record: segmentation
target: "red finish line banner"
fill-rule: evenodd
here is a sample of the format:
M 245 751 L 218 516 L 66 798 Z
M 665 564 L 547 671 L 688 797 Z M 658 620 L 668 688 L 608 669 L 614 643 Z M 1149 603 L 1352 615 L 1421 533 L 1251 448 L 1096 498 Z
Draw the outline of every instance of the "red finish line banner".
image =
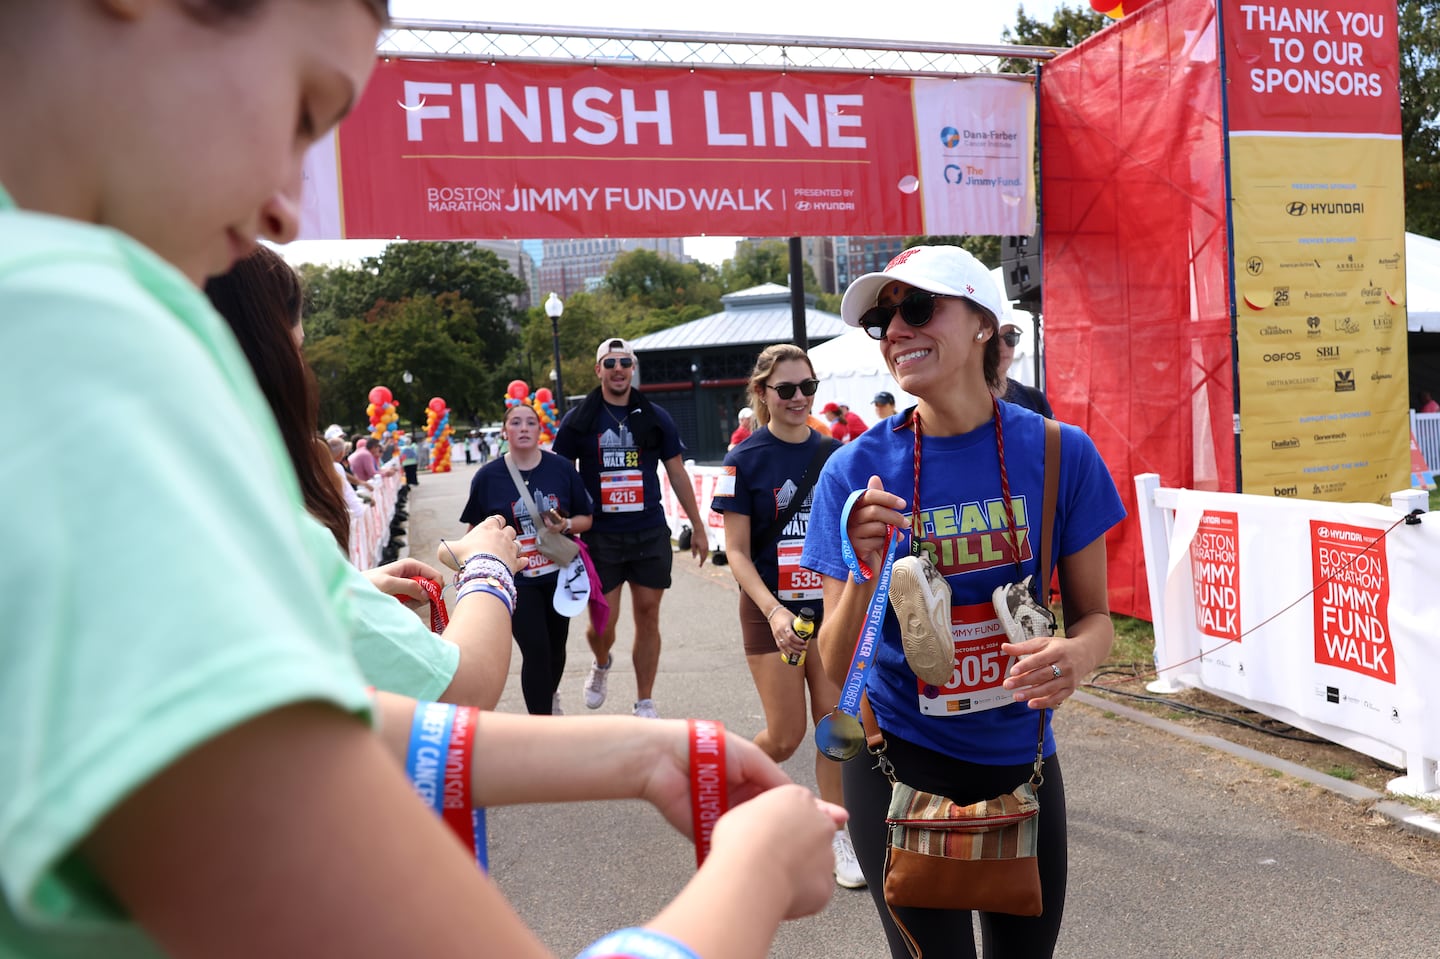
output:
M 406 60 L 382 60 L 354 114 L 307 158 L 302 238 L 380 238 L 437 239 L 610 236 L 913 234 L 1029 234 L 1035 225 L 1033 81 L 1029 77 L 991 76 L 940 80 L 858 75 Z

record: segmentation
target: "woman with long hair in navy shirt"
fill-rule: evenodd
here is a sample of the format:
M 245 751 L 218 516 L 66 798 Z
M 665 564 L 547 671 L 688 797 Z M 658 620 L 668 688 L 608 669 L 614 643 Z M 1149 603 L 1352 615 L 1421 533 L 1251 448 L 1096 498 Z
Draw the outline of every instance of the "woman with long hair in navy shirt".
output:
M 723 465 L 729 469 L 712 501 L 712 509 L 723 513 L 728 558 L 740 590 L 739 613 L 744 651 L 762 703 L 767 726 L 754 739 L 777 763 L 788 759 L 807 737 L 807 688 L 810 713 L 816 723 L 834 708 L 839 696 L 838 686 L 826 673 L 819 650 L 810 647 L 794 632 L 793 621 L 800 609 L 810 607 L 819 626 L 822 610 L 821 577 L 799 565 L 810 513 L 811 490 L 824 458 L 841 444 L 808 426 L 817 381 L 807 353 L 793 344 L 775 344 L 761 352 L 749 381 L 750 403 L 760 426 L 726 455 Z M 836 882 L 851 889 L 866 885 L 848 836 L 842 827 L 834 836 Z M 841 767 L 815 752 L 816 779 L 822 799 L 841 803 Z M 780 529 L 775 528 L 797 496 L 802 500 Z M 786 658 L 805 655 L 804 662 L 792 666 Z
M 589 530 L 593 518 L 591 503 L 580 476 L 570 462 L 539 447 L 540 423 L 534 408 L 521 404 L 507 409 L 502 428 L 509 445 L 509 452 L 479 468 L 472 478 L 470 495 L 459 519 L 472 528 L 490 516 L 499 516 L 515 530 L 527 567 L 516 577 L 517 599 L 511 630 L 522 655 L 521 686 L 529 714 L 560 714 L 558 687 L 565 665 L 569 617 L 554 610 L 554 595 L 563 571 L 557 563 L 537 550 L 537 535 L 541 528 L 565 535 Z M 506 462 L 514 464 L 529 495 L 521 499 Z M 531 504 L 538 500 L 542 514 L 534 518 Z

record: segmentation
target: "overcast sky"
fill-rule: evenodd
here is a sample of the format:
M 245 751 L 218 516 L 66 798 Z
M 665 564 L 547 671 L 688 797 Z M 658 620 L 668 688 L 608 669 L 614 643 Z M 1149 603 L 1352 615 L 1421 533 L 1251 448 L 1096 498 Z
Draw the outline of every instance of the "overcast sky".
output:
M 820 4 L 779 3 L 774 0 L 724 0 L 718 3 L 678 3 L 673 0 L 624 0 L 597 5 L 593 0 L 546 0 L 531 7 L 505 6 L 506 22 L 571 27 L 598 27 L 696 31 L 881 40 L 933 40 L 948 43 L 1003 43 L 1001 31 L 1014 23 L 1017 9 L 1022 7 L 1028 17 L 1049 22 L 1057 6 L 1086 7 L 1086 0 L 918 0 L 890 7 L 872 0 L 829 0 Z M 477 12 L 494 14 L 498 7 L 469 0 L 390 0 L 391 15 L 398 20 L 417 19 L 475 21 Z M 386 241 L 355 240 L 351 241 L 299 241 L 281 249 L 291 263 L 352 261 L 381 252 Z M 685 251 L 697 259 L 718 264 L 733 254 L 735 237 L 686 238 Z M 493 25 L 499 21 L 489 16 L 481 22 Z

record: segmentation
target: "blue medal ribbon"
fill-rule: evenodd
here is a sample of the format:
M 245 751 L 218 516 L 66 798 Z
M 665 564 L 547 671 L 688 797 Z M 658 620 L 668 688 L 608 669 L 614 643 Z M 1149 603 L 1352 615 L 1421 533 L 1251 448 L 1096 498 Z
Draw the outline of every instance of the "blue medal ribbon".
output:
M 888 601 L 888 592 L 894 560 L 901 538 L 892 527 L 888 534 L 878 582 L 868 605 L 860 636 L 856 644 L 847 676 L 843 686 L 838 705 L 839 710 L 858 719 L 861 698 L 880 637 Z M 847 502 L 842 515 L 841 537 L 842 553 L 853 571 L 862 567 L 849 540 L 846 522 L 851 506 L 861 491 L 857 491 Z

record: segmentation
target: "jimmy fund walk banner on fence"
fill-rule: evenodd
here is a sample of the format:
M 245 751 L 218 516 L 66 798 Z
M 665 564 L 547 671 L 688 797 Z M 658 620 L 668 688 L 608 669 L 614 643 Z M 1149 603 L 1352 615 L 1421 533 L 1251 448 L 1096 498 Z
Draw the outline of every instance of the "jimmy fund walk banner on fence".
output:
M 1241 438 L 1242 492 L 1341 501 L 1382 501 L 1393 490 L 1409 486 L 1408 454 L 1403 192 L 1395 3 L 1382 0 L 1350 0 L 1308 8 L 1223 0 Z
M 928 79 L 826 73 L 382 59 L 355 112 L 306 159 L 302 238 L 564 238 L 606 236 L 917 234 L 1031 234 L 1035 226 L 1033 78 L 1005 75 Z
M 1362 503 L 1277 502 L 1273 497 L 1178 491 L 1165 586 L 1163 649 L 1157 651 L 1157 663 L 1172 680 L 1199 680 L 1203 687 L 1289 711 L 1266 713 L 1292 722 L 1298 717 L 1336 727 L 1326 737 L 1396 764 L 1399 758 L 1374 749 L 1375 742 L 1412 755 L 1440 757 L 1440 727 L 1425 706 L 1440 675 L 1440 647 L 1416 597 L 1433 588 L 1433 558 L 1440 547 L 1440 529 L 1429 520 L 1419 525 L 1400 524 L 1392 508 Z M 1335 730 L 1351 731 L 1373 742 L 1349 741 Z

